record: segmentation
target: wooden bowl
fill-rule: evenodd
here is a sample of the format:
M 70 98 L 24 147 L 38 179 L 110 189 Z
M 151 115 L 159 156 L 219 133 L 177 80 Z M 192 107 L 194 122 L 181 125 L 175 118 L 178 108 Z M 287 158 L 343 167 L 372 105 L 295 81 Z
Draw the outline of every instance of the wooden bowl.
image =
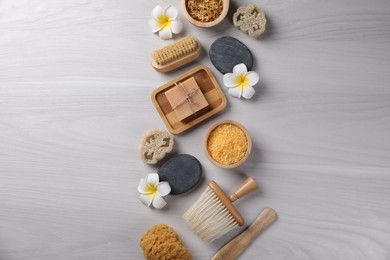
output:
M 199 27 L 203 27 L 206 28 L 214 26 L 218 24 L 226 17 L 227 13 L 228 13 L 230 0 L 222 0 L 223 8 L 221 13 L 219 17 L 213 21 L 209 22 L 202 22 L 194 19 L 189 13 L 187 7 L 187 1 L 189 0 L 182 0 L 181 4 L 183 13 L 187 20 L 192 24 Z
M 243 164 L 248 158 L 251 152 L 252 144 L 251 138 L 246 128 L 239 123 L 231 120 L 224 120 L 213 125 L 209 128 L 205 136 L 204 141 L 204 150 L 209 160 L 214 164 L 222 168 L 231 169 L 231 168 L 235 168 Z M 244 156 L 237 162 L 236 162 L 232 164 L 223 164 L 217 161 L 213 158 L 211 156 L 207 148 L 207 145 L 211 132 L 219 126 L 225 124 L 231 124 L 236 126 L 241 129 L 244 133 L 246 137 L 247 141 L 247 149 Z

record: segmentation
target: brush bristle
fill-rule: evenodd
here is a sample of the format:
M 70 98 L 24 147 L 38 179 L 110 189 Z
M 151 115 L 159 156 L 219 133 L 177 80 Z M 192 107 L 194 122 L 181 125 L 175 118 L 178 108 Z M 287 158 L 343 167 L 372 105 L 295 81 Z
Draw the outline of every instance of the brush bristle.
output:
M 178 59 L 195 52 L 200 48 L 198 40 L 194 37 L 192 36 L 188 36 L 184 38 L 173 43 L 158 50 L 156 50 L 153 54 L 153 58 L 158 65 L 161 66 L 168 64 Z
M 202 240 L 210 242 L 216 239 L 225 234 L 234 228 L 239 226 L 235 219 L 229 211 L 211 188 L 209 186 L 198 200 L 183 216 L 185 220 L 189 225 L 197 234 Z

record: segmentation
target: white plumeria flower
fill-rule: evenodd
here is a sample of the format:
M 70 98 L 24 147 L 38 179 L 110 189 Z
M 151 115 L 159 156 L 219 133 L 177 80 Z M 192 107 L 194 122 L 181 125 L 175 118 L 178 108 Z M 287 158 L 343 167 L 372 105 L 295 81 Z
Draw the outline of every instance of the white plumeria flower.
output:
M 158 4 L 152 11 L 152 18 L 148 21 L 151 28 L 154 33 L 158 32 L 160 37 L 165 40 L 172 38 L 172 33 L 177 34 L 181 32 L 183 28 L 183 24 L 179 21 L 176 20 L 178 14 L 178 9 L 172 6 L 168 6 L 165 10 Z
M 152 204 L 156 208 L 163 208 L 166 204 L 165 200 L 161 197 L 168 195 L 171 190 L 171 188 L 168 182 L 159 182 L 159 177 L 157 173 L 152 173 L 147 175 L 146 179 L 141 179 L 138 186 L 138 190 L 140 194 L 140 199 L 142 203 L 149 207 Z
M 253 86 L 257 84 L 259 80 L 259 77 L 257 73 L 253 71 L 247 71 L 247 66 L 243 63 L 239 64 L 235 65 L 233 69 L 233 73 L 226 73 L 223 77 L 224 85 L 229 88 L 229 94 L 234 97 L 239 98 L 242 96 L 246 99 L 251 99 L 255 92 Z

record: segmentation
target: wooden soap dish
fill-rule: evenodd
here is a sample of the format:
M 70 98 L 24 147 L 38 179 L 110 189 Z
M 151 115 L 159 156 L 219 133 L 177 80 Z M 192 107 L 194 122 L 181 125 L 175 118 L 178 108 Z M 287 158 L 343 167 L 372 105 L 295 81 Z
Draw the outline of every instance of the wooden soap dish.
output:
M 226 97 L 218 84 L 211 71 L 208 67 L 203 65 L 195 68 L 154 90 L 151 96 L 152 101 L 164 123 L 169 131 L 174 134 L 178 134 L 183 132 L 221 111 L 226 107 L 227 103 Z M 176 86 L 176 83 L 183 81 L 191 77 L 194 77 L 209 105 L 207 108 L 194 115 L 188 120 L 183 122 L 178 119 L 172 107 L 165 96 L 166 91 Z

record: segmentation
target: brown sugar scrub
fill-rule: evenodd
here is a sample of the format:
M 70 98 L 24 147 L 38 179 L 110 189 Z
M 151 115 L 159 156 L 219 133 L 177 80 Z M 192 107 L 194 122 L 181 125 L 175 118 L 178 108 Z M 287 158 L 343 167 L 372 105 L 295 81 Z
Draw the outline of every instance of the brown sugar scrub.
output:
M 243 126 L 235 122 L 231 121 L 224 121 L 211 128 L 206 138 L 206 150 L 208 155 L 217 165 L 228 168 L 232 168 L 237 166 L 244 162 L 249 155 L 251 147 L 251 141 L 249 135 Z
M 221 15 L 223 8 L 223 1 L 221 0 L 188 0 L 186 4 L 187 9 L 190 16 L 194 19 L 201 22 L 206 23 L 211 22 L 215 20 Z

